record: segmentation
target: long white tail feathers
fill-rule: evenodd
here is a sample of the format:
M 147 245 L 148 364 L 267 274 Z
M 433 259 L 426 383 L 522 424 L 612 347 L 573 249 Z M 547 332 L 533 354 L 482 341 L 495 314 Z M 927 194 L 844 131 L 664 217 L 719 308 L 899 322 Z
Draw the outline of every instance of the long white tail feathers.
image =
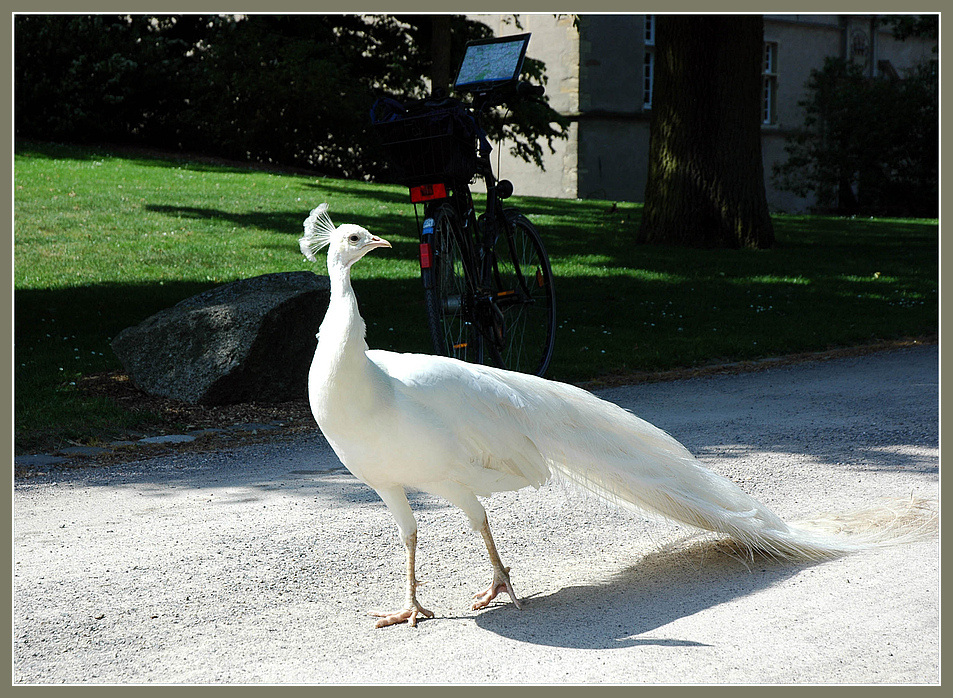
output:
M 611 503 L 645 514 L 654 515 L 699 529 L 728 536 L 736 551 L 749 559 L 757 552 L 776 558 L 800 560 L 823 560 L 878 547 L 910 543 L 927 538 L 937 530 L 938 516 L 932 502 L 915 498 L 891 500 L 881 505 L 844 514 L 821 515 L 810 520 L 787 523 L 729 480 L 679 455 L 679 463 L 668 468 L 665 478 L 653 477 L 650 483 L 634 473 L 581 471 L 553 463 L 559 479 Z
M 699 529 L 728 536 L 749 555 L 756 551 L 780 558 L 823 560 L 878 546 L 906 543 L 925 538 L 937 529 L 938 517 L 933 503 L 920 500 L 893 501 L 881 507 L 840 516 L 827 516 L 790 525 L 735 483 L 705 467 L 682 444 L 662 430 L 611 403 L 568 385 L 542 381 L 522 374 L 510 376 L 508 384 L 531 409 L 510 411 L 510 416 L 519 423 L 546 462 L 551 477 L 608 502 L 644 514 L 657 516 Z
M 842 514 L 827 514 L 805 521 L 793 522 L 790 527 L 793 533 L 807 542 L 815 541 L 819 552 L 830 551 L 827 557 L 879 547 L 912 543 L 929 538 L 938 530 L 939 516 L 934 503 L 928 499 L 912 497 L 884 501 L 879 506 L 862 509 Z

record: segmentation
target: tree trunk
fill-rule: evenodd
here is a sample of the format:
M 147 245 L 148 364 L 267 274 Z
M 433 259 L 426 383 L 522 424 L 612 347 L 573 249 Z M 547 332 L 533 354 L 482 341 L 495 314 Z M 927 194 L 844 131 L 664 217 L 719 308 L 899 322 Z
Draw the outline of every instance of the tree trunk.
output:
M 451 54 L 451 15 L 433 15 L 432 20 L 432 33 L 431 54 L 432 58 L 431 77 L 431 92 L 435 93 L 440 88 L 446 93 L 449 89 L 452 69 L 450 64 Z
M 648 174 L 643 215 L 638 240 L 642 242 L 699 247 L 770 247 L 775 242 L 765 194 L 760 125 L 762 91 L 763 23 L 762 16 L 712 15 L 704 16 L 662 15 L 657 18 L 656 45 L 656 86 L 653 101 Z

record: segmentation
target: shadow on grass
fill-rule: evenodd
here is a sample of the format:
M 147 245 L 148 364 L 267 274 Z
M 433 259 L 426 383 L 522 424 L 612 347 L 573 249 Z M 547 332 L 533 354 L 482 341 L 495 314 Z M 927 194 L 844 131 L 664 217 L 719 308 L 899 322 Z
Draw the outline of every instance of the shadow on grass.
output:
M 312 209 L 323 202 L 328 201 L 330 197 L 316 196 L 313 201 L 303 203 L 300 209 L 292 211 L 251 211 L 239 212 L 208 208 L 169 205 L 149 204 L 144 206 L 145 210 L 169 216 L 174 219 L 186 219 L 216 221 L 224 221 L 240 228 L 252 228 L 281 235 L 300 237 L 303 231 L 303 224 Z M 329 211 L 335 224 L 354 223 L 362 226 L 381 236 L 396 235 L 411 237 L 416 240 L 419 234 L 418 224 L 411 206 L 406 209 L 395 210 L 385 207 L 378 211 L 350 213 L 347 208 Z
M 92 368 L 87 356 L 93 351 L 107 353 L 109 341 L 125 328 L 136 325 L 152 315 L 198 293 L 218 285 L 212 282 L 165 281 L 153 283 L 112 283 L 57 289 L 17 289 L 14 294 L 14 340 L 18 362 L 37 362 L 44 353 L 78 355 L 81 362 L 75 367 Z M 355 283 L 369 334 L 377 334 L 375 327 L 393 326 L 393 316 L 412 317 L 419 313 L 421 323 L 425 322 L 423 295 L 419 280 L 402 278 L 387 279 L 369 278 Z M 426 337 L 426 327 L 402 327 L 394 327 L 395 336 L 406 337 L 409 344 L 417 345 L 416 336 Z M 403 341 L 391 341 L 395 349 L 405 350 Z M 115 361 L 106 359 L 109 366 L 115 366 Z M 399 325 L 414 325 L 412 320 Z
M 798 216 L 775 216 L 778 246 L 771 250 L 700 250 L 635 244 L 642 207 L 638 204 L 515 197 L 508 202 L 522 209 L 539 228 L 554 266 L 558 330 L 550 377 L 571 382 L 633 371 L 649 371 L 721 361 L 734 361 L 935 332 L 938 325 L 938 226 L 936 221 L 852 219 Z M 291 189 L 301 201 L 262 210 L 253 202 L 240 212 L 219 209 L 200 198 L 144 203 L 146 211 L 171 218 L 229 222 L 230 227 L 259 229 L 251 260 L 241 267 L 245 275 L 279 270 L 256 257 L 259 249 L 283 251 L 293 260 L 304 220 L 313 207 L 328 200 L 335 223 L 358 223 L 392 241 L 395 249 L 370 257 L 355 270 L 355 286 L 367 324 L 369 346 L 400 351 L 429 351 L 422 292 L 416 267 L 419 220 L 404 188 L 305 175 L 262 178 Z M 166 261 L 164 281 L 97 284 L 58 289 L 19 289 L 14 292 L 17 401 L 55 400 L 55 391 L 73 376 L 117 367 L 108 343 L 119 331 L 215 283 L 177 280 L 179 269 Z M 18 157 L 84 160 L 114 158 L 156 168 L 179 168 L 262 174 L 260 170 L 98 148 L 16 143 Z M 202 232 L 216 237 L 225 226 L 209 225 Z M 227 282 L 229 271 L 212 271 Z
M 291 249 L 297 250 L 296 239 L 303 234 L 303 223 L 311 210 L 304 205 L 300 210 L 277 212 L 249 211 L 240 213 L 218 209 L 150 204 L 145 206 L 146 210 L 168 216 L 176 220 L 184 218 L 211 221 L 223 221 L 240 229 L 255 228 L 266 232 L 275 233 L 275 237 L 268 237 L 255 244 L 256 248 L 273 250 L 277 252 L 286 253 Z M 406 212 L 398 208 L 397 212 L 385 210 L 372 214 L 349 215 L 347 210 L 331 212 L 335 224 L 357 222 L 390 241 L 394 250 L 370 257 L 358 269 L 357 275 L 367 266 L 376 266 L 379 271 L 385 269 L 391 260 L 413 260 L 415 264 L 419 253 L 419 236 L 417 224 L 412 211 Z M 325 268 L 323 258 L 313 267 L 316 273 L 323 274 Z
M 235 212 L 216 209 L 182 206 L 148 204 L 144 206 L 146 211 L 167 215 L 175 219 L 196 219 L 201 220 L 224 221 L 241 228 L 248 228 L 252 227 L 276 233 L 301 236 L 303 220 L 307 217 L 307 212 L 267 212 L 261 211 Z
M 710 252 L 618 244 L 600 247 L 610 233 L 547 232 L 546 243 L 553 257 L 556 291 L 557 330 L 554 359 L 548 377 L 566 381 L 586 380 L 632 371 L 652 371 L 721 361 L 736 361 L 935 332 L 938 321 L 937 226 L 918 223 L 851 222 L 851 236 L 835 235 L 824 245 L 824 225 L 843 226 L 843 221 L 797 222 L 783 234 L 780 248 L 765 252 L 720 251 Z M 183 299 L 216 284 L 171 280 L 148 283 L 111 283 L 60 289 L 17 289 L 14 295 L 15 376 L 18 429 L 22 405 L 39 405 L 60 399 L 59 389 L 77 376 L 119 367 L 108 345 L 118 332 Z M 386 209 L 378 214 L 379 231 L 394 242 L 394 249 L 369 261 L 354 282 L 368 330 L 368 346 L 395 351 L 430 352 L 421 285 L 413 270 L 417 254 L 414 218 Z M 301 215 L 250 213 L 237 222 L 284 230 Z M 177 208 L 169 215 L 233 215 L 202 209 Z M 578 258 L 587 245 L 601 256 L 599 261 Z M 349 220 L 345 209 L 337 221 Z
M 18 451 L 33 451 L 67 439 L 82 440 L 100 432 L 129 425 L 123 413 L 101 400 L 89 398 L 74 387 L 81 376 L 122 368 L 109 343 L 118 333 L 187 298 L 219 284 L 211 282 L 169 281 L 150 283 L 111 283 L 56 289 L 17 289 L 14 293 L 14 341 L 15 431 Z M 418 279 L 367 279 L 356 284 L 370 346 L 397 351 L 430 352 L 422 290 Z

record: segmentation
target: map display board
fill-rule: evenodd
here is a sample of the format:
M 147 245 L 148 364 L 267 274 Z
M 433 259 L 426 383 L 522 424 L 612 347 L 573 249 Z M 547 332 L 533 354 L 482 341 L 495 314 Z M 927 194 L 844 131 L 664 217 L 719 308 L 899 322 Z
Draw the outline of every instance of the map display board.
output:
M 490 89 L 498 85 L 518 79 L 529 40 L 530 33 L 472 42 L 468 45 L 454 85 L 457 90 L 474 92 Z

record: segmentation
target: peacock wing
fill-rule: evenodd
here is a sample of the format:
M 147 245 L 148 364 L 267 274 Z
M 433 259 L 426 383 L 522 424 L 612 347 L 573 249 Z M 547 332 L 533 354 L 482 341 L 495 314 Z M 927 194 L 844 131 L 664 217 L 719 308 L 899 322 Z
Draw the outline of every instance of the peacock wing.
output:
M 506 380 L 506 373 L 444 357 L 370 350 L 367 357 L 390 377 L 394 390 L 395 408 L 404 414 L 414 415 L 423 439 L 429 438 L 452 459 L 456 478 L 479 494 L 516 489 L 527 486 L 537 487 L 551 479 L 553 473 L 545 457 L 525 427 L 525 411 L 533 409 L 533 403 L 524 392 L 509 385 Z

